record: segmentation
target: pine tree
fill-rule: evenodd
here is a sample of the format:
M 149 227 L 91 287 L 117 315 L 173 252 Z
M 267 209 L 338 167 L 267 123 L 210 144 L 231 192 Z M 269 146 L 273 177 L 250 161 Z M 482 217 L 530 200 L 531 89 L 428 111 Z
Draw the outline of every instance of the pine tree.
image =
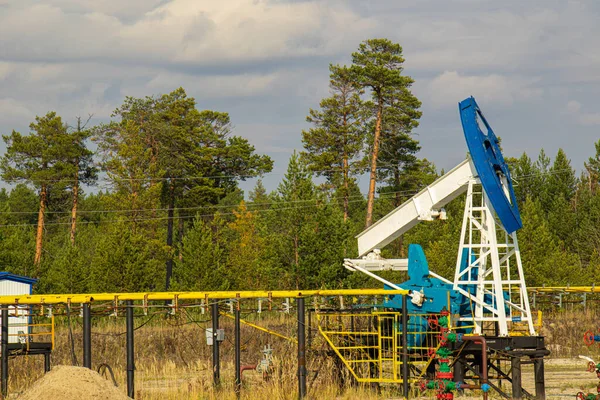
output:
M 597 192 L 600 182 L 600 139 L 594 143 L 595 149 L 595 155 L 589 158 L 584 164 L 587 175 L 587 181 L 589 188 L 593 194 Z
M 302 152 L 302 157 L 307 161 L 308 167 L 318 175 L 325 176 L 336 194 L 340 194 L 343 200 L 344 221 L 348 221 L 350 187 L 354 180 L 353 175 L 362 169 L 357 163 L 357 157 L 363 148 L 365 136 L 364 131 L 365 111 L 360 95 L 364 92 L 357 87 L 349 68 L 336 65 L 330 65 L 330 89 L 331 97 L 323 99 L 320 103 L 320 110 L 310 110 L 307 121 L 313 124 L 313 128 L 302 132 L 302 140 L 306 152 Z
M 286 277 L 285 281 L 287 287 L 300 288 L 302 277 L 300 270 L 303 246 L 302 241 L 303 231 L 313 226 L 314 216 L 314 209 L 317 205 L 316 189 L 307 169 L 300 160 L 298 155 L 295 151 L 290 159 L 286 173 L 278 188 L 277 194 L 272 207 L 274 212 L 270 213 L 271 225 L 274 234 L 279 236 L 279 241 L 274 244 L 278 247 L 277 252 Z
M 98 171 L 94 163 L 93 157 L 94 153 L 86 147 L 86 142 L 92 135 L 92 131 L 84 129 L 91 118 L 90 115 L 86 123 L 82 124 L 81 118 L 77 117 L 77 129 L 69 133 L 70 143 L 65 147 L 67 152 L 62 155 L 65 159 L 65 163 L 70 164 L 73 170 L 72 181 L 67 181 L 67 186 L 70 186 L 72 195 L 71 217 L 70 238 L 71 245 L 75 245 L 75 239 L 77 220 L 77 212 L 81 193 L 80 184 L 90 185 L 95 183 L 98 177 L 97 173 Z
M 231 289 L 233 285 L 230 279 L 230 274 L 236 274 L 228 268 L 225 240 L 222 233 L 226 229 L 225 223 L 220 216 L 216 215 L 212 221 L 205 221 L 198 215 L 191 228 L 187 230 L 182 243 L 182 249 L 183 257 L 175 262 L 173 280 L 174 278 L 174 290 L 224 290 Z
M 370 226 L 372 222 L 374 201 L 375 196 L 378 160 L 381 143 L 386 139 L 382 137 L 384 118 L 384 111 L 386 104 L 395 110 L 395 119 L 409 129 L 415 128 L 422 113 L 418 109 L 421 105 L 417 98 L 409 91 L 414 81 L 411 77 L 402 75 L 404 59 L 402 55 L 402 47 L 398 44 L 394 43 L 387 39 L 370 39 L 360 44 L 358 51 L 352 54 L 353 65 L 352 70 L 356 82 L 363 87 L 370 89 L 374 105 L 373 107 L 375 120 L 373 134 L 370 141 L 370 173 L 367 203 L 366 226 Z
M 571 162 L 567 157 L 565 153 L 562 149 L 559 149 L 552 166 L 549 170 L 546 182 L 547 191 L 545 192 L 546 198 L 546 202 L 550 202 L 552 198 L 561 197 L 568 202 L 572 199 L 575 193 L 577 185 L 577 180 L 574 169 L 571 166 Z
M 234 287 L 239 290 L 255 290 L 266 289 L 267 275 L 264 266 L 261 262 L 261 258 L 264 248 L 264 240 L 258 231 L 256 218 L 256 214 L 248 210 L 243 200 L 234 212 L 235 220 L 227 225 L 229 237 L 227 241 L 228 246 L 228 263 L 230 271 L 232 271 L 232 278 L 235 280 Z
M 175 210 L 216 204 L 228 194 L 237 189 L 238 181 L 271 171 L 273 161 L 267 156 L 256 154 L 254 148 L 246 139 L 231 135 L 231 125 L 228 113 L 197 110 L 195 99 L 187 96 L 184 89 L 180 88 L 168 94 L 156 98 L 150 97 L 143 99 L 127 98 L 123 106 L 116 110 L 115 116 L 121 119 L 99 129 L 100 146 L 104 154 L 104 165 L 109 175 L 114 181 L 118 193 L 124 194 L 126 202 L 133 211 L 133 220 L 138 219 L 139 210 L 150 209 L 153 220 L 159 204 L 167 208 L 166 244 L 170 251 L 165 263 L 165 288 L 169 289 L 173 266 Z M 179 238 L 183 236 L 183 218 L 188 216 L 179 214 Z
M 128 222 L 121 222 L 113 225 L 98 239 L 95 252 L 91 259 L 89 271 L 89 289 L 94 292 L 124 292 L 157 291 L 161 289 L 162 276 L 160 266 L 164 265 L 167 249 L 156 239 L 150 240 L 139 232 L 133 232 Z
M 67 180 L 72 179 L 74 167 L 63 156 L 68 153 L 71 142 L 71 138 L 67 131 L 67 127 L 55 112 L 48 112 L 44 117 L 35 117 L 35 122 L 30 124 L 31 133 L 24 136 L 14 130 L 9 136 L 3 135 L 7 149 L 0 163 L 3 179 L 10 183 L 24 182 L 39 190 L 39 203 L 34 264 L 36 268 L 35 275 L 39 276 L 41 271 L 39 267 L 41 262 L 45 217 L 49 191 L 51 187 L 64 187 Z
M 524 152 L 519 159 L 514 159 L 508 158 L 507 161 L 510 165 L 511 177 L 513 181 L 513 185 L 518 205 L 521 206 L 524 204 L 527 197 L 531 197 L 533 199 L 537 199 L 540 193 L 541 187 L 541 172 L 538 167 L 538 164 L 533 162 L 529 156 Z
M 265 209 L 269 208 L 271 201 L 266 189 L 263 184 L 262 179 L 258 179 L 254 188 L 249 194 L 250 205 L 249 206 L 253 209 Z
M 519 232 L 519 242 L 525 277 L 529 286 L 577 284 L 582 283 L 586 278 L 585 270 L 580 267 L 576 257 L 567 251 L 559 239 L 553 234 L 546 218 L 541 202 L 528 198 L 525 202 L 522 211 L 523 228 Z

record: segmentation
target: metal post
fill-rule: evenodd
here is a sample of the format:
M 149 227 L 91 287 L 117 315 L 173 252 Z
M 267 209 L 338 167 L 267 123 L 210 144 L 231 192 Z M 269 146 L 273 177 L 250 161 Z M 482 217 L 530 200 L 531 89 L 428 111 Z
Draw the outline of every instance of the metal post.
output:
M 9 322 L 8 307 L 6 305 L 2 307 L 1 314 L 1 340 L 0 338 L 1 350 L 1 390 L 2 398 L 6 398 L 8 391 L 8 379 L 9 375 L 8 370 L 8 358 L 8 326 Z
M 304 399 L 306 395 L 306 375 L 307 373 L 306 369 L 305 338 L 305 299 L 299 296 L 297 300 L 298 334 L 298 372 L 299 394 L 299 399 Z
M 518 400 L 522 399 L 522 395 L 521 372 L 521 361 L 519 356 L 512 355 L 511 360 L 512 382 L 512 397 L 514 400 Z
M 543 356 L 539 358 L 533 358 L 534 372 L 535 388 L 536 398 L 539 400 L 545 400 L 546 398 L 545 392 L 544 369 L 544 361 Z
M 89 303 L 84 303 L 83 306 L 83 367 L 91 369 L 92 367 L 91 344 L 91 307 Z
M 135 368 L 134 361 L 134 315 L 133 300 L 126 300 L 126 337 L 127 359 L 127 394 L 129 398 L 134 398 L 134 372 Z
M 218 386 L 220 382 L 220 371 L 219 348 L 219 343 L 217 340 L 217 332 L 219 328 L 219 307 L 218 303 L 211 304 L 212 322 L 213 348 L 213 382 L 215 386 Z
M 45 373 L 50 372 L 51 368 L 51 354 L 50 352 L 46 352 L 45 354 L 44 352 L 44 371 Z
M 408 383 L 409 379 L 408 352 L 408 342 L 407 338 L 408 328 L 407 329 L 408 321 L 408 313 L 407 296 L 402 294 L 402 349 L 402 370 L 403 392 L 404 397 L 407 399 L 409 395 L 409 387 Z
M 235 309 L 235 325 L 234 329 L 235 339 L 235 388 L 236 398 L 240 399 L 241 391 L 241 348 L 240 315 L 240 305 L 238 299 L 237 305 Z
M 453 372 L 454 376 L 453 378 L 454 382 L 464 382 L 465 374 L 466 370 L 465 367 L 465 362 L 464 357 L 460 356 L 454 360 Z M 458 390 L 461 394 L 464 390 Z
M 308 313 L 308 332 L 307 345 L 309 349 L 312 345 L 312 311 L 309 306 Z

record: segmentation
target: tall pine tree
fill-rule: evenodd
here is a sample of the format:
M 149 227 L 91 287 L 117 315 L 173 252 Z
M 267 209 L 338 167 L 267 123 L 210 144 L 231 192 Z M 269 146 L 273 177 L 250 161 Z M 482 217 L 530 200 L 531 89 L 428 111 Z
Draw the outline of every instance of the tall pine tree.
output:
M 39 192 L 39 204 L 37 224 L 35 256 L 34 255 L 35 277 L 40 275 L 39 267 L 41 262 L 42 254 L 45 218 L 50 187 L 63 188 L 67 180 L 73 180 L 75 166 L 64 156 L 71 151 L 72 140 L 62 119 L 54 112 L 48 112 L 44 117 L 35 117 L 35 122 L 30 124 L 30 135 L 24 135 L 15 131 L 8 135 L 2 135 L 8 149 L 0 162 L 0 168 L 2 172 L 2 178 L 9 183 L 23 182 L 36 188 Z
M 366 227 L 370 226 L 373 218 L 373 211 L 376 186 L 378 160 L 381 144 L 386 138 L 382 137 L 384 118 L 384 109 L 388 106 L 395 109 L 395 119 L 402 122 L 407 129 L 415 127 L 421 115 L 419 108 L 421 104 L 415 96 L 411 93 L 410 89 L 414 81 L 411 77 L 402 75 L 404 59 L 401 46 L 386 39 L 370 39 L 360 44 L 358 51 L 352 54 L 352 70 L 355 81 L 363 87 L 371 90 L 372 99 L 374 104 L 372 108 L 375 120 L 373 132 L 369 142 L 370 146 L 369 157 L 370 166 L 369 185 L 367 201 Z
M 314 125 L 311 129 L 302 132 L 302 140 L 306 152 L 302 152 L 302 157 L 306 160 L 310 169 L 319 175 L 325 176 L 337 195 L 342 198 L 344 221 L 348 221 L 350 188 L 354 181 L 353 175 L 362 169 L 357 163 L 359 155 L 363 149 L 365 134 L 364 130 L 365 114 L 364 106 L 360 96 L 363 92 L 356 84 L 349 68 L 336 65 L 330 65 L 330 90 L 331 96 L 320 101 L 320 110 L 310 110 L 306 120 Z

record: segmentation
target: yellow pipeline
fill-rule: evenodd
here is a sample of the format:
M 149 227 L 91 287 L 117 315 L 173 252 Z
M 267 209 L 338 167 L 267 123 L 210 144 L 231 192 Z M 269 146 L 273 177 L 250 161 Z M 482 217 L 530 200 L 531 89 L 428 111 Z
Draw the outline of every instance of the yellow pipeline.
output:
M 287 298 L 317 296 L 361 296 L 408 295 L 408 290 L 362 289 L 343 289 L 339 290 L 297 290 L 275 291 L 218 291 L 196 292 L 163 292 L 117 293 L 77 294 L 50 294 L 34 295 L 0 296 L 0 305 L 25 304 L 90 303 L 96 301 L 123 301 L 127 300 L 138 301 L 174 301 L 176 305 L 179 300 L 208 300 L 231 299 L 274 298 Z
M 547 293 L 561 293 L 559 292 L 568 293 L 600 293 L 600 287 L 592 286 L 570 286 L 568 287 L 532 287 L 528 288 L 528 292 Z

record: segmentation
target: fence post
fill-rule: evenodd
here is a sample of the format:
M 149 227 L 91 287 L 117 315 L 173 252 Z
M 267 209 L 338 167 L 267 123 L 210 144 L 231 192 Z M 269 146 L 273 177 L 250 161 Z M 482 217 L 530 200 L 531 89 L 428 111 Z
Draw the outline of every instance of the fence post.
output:
M 46 373 L 50 372 L 51 368 L 51 353 L 49 352 L 45 352 L 44 355 L 44 372 Z
M 127 394 L 129 398 L 134 398 L 134 372 L 135 368 L 134 359 L 134 317 L 133 300 L 126 300 L 126 338 L 127 360 Z
M 305 336 L 305 299 L 302 297 L 298 297 L 297 300 L 298 332 L 298 373 L 299 395 L 299 399 L 304 399 L 306 396 L 306 359 Z
M 6 398 L 8 391 L 8 379 L 9 375 L 8 370 L 9 362 L 8 351 L 8 322 L 9 324 L 8 305 L 3 305 L 1 311 L 1 336 L 0 340 L 1 346 L 1 390 L 2 398 Z
M 217 338 L 219 326 L 219 304 L 215 302 L 216 303 L 211 304 L 212 324 L 213 346 L 213 385 L 218 386 L 220 382 L 220 371 L 219 348 L 219 342 Z
M 235 324 L 234 328 L 235 342 L 235 388 L 236 398 L 239 399 L 241 394 L 241 340 L 240 317 L 240 302 L 238 298 L 235 310 Z
M 90 369 L 92 368 L 91 345 L 91 307 L 90 303 L 85 303 L 82 305 L 83 309 L 83 367 Z

